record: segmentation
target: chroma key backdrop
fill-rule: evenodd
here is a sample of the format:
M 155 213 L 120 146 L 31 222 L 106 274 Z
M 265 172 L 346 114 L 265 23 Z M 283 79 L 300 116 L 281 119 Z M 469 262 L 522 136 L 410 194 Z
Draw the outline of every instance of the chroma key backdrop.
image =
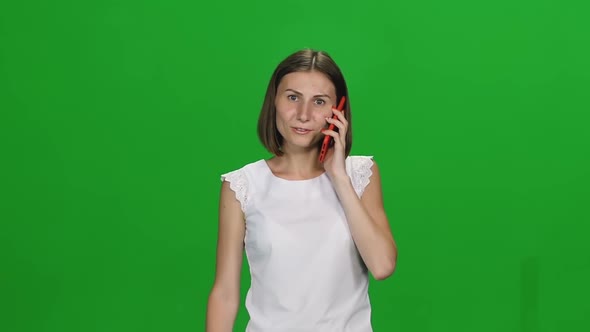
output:
M 0 13 L 0 332 L 57 332 L 204 331 L 207 298 L 214 278 L 220 174 L 269 156 L 256 137 L 256 123 L 266 87 L 275 65 L 294 50 L 307 47 L 328 51 L 340 65 L 348 81 L 354 132 L 353 155 L 373 155 L 381 168 L 385 206 L 399 249 L 398 269 L 390 279 L 370 282 L 374 331 L 424 332 L 590 331 L 590 129 L 590 3 L 572 0 L 420 1 L 181 1 L 177 0 L 57 1 L 2 1 Z M 234 330 L 243 332 L 248 318 L 242 302 L 250 281 L 246 261 L 242 273 L 242 299 Z

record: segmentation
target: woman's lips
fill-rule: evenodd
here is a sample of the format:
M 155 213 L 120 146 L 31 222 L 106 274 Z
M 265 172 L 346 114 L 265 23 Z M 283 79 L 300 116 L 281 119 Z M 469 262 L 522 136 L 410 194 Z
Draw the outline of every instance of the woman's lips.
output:
M 295 133 L 300 134 L 306 134 L 311 132 L 312 130 L 304 128 L 294 127 L 292 127 L 292 129 Z

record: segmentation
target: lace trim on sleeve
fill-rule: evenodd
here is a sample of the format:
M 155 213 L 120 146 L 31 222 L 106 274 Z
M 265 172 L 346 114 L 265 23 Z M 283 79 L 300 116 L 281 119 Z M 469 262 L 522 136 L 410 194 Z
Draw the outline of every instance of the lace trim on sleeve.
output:
M 248 202 L 247 191 L 248 193 L 248 182 L 246 177 L 242 170 L 238 170 L 228 173 L 221 175 L 221 181 L 228 181 L 230 184 L 230 189 L 235 192 L 236 198 L 240 203 L 242 210 L 244 212 Z
M 361 197 L 366 187 L 370 182 L 370 177 L 372 176 L 372 172 L 371 168 L 373 164 L 372 156 L 356 156 L 351 158 L 351 178 L 353 186 L 358 196 Z

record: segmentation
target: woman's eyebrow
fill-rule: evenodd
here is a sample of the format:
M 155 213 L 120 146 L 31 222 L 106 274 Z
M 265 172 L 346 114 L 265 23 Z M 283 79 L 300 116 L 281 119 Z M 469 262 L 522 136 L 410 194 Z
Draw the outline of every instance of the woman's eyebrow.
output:
M 288 88 L 284 91 L 290 91 L 300 96 L 304 95 L 300 92 L 296 90 Z M 331 99 L 329 95 L 325 94 L 318 94 L 313 96 L 314 98 L 319 97 L 324 97 L 330 99 Z
M 290 91 L 298 95 L 302 95 L 302 93 L 293 89 L 288 88 L 284 90 L 286 91 Z

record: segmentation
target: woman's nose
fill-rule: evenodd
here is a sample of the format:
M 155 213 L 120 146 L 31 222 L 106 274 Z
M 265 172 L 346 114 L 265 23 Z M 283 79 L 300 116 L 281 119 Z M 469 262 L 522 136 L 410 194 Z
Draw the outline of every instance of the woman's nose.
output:
M 301 121 L 308 121 L 310 117 L 310 107 L 308 107 L 308 105 L 304 103 L 303 103 L 301 104 L 300 104 L 297 110 L 297 119 Z

